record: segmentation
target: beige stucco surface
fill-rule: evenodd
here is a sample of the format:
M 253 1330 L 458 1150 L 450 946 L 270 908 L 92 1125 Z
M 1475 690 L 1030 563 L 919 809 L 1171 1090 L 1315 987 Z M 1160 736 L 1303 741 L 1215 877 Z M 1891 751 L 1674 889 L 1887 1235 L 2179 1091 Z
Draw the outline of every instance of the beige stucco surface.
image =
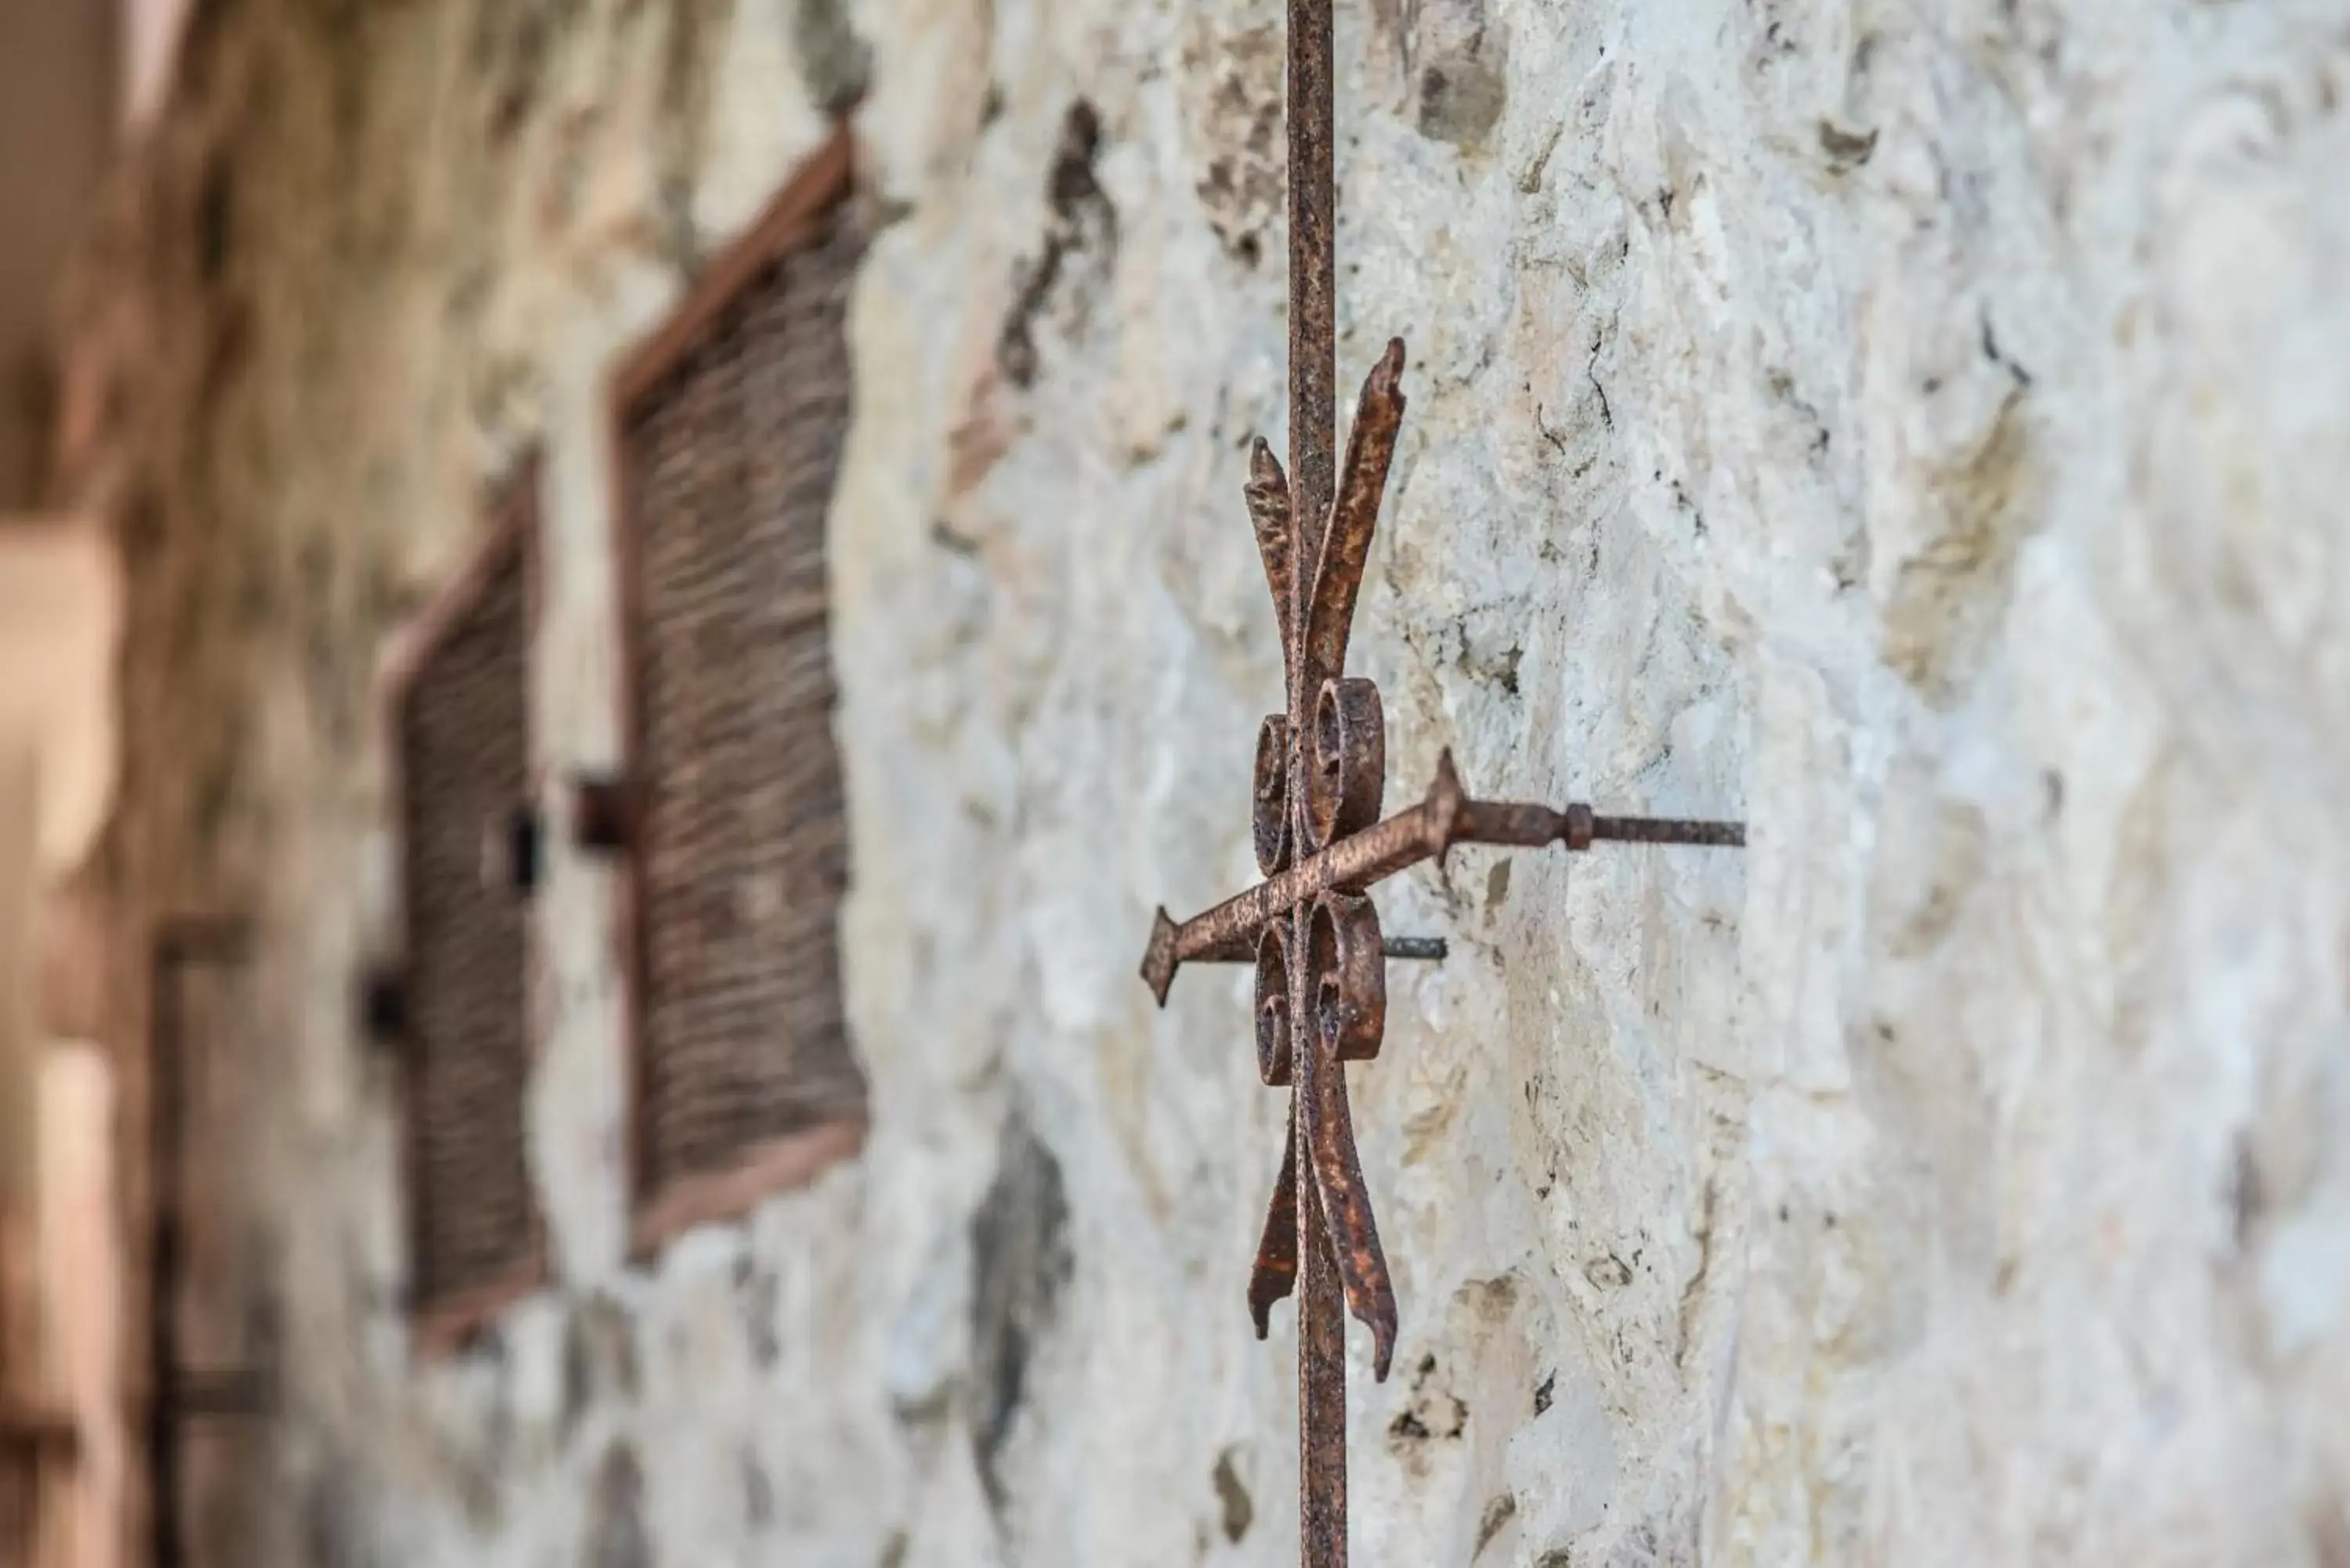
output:
M 1257 1345 L 1242 1296 L 1284 1109 L 1255 1080 L 1239 976 L 1193 971 L 1160 1014 L 1133 974 L 1154 904 L 1188 912 L 1245 881 L 1248 748 L 1278 689 L 1275 638 L 1239 498 L 1248 438 L 1283 423 L 1279 6 L 1259 0 L 317 5 L 245 0 L 209 31 L 144 178 L 86 267 L 84 309 L 133 296 L 153 324 L 109 438 L 130 570 L 122 919 L 192 901 L 265 913 L 253 1052 L 292 1359 L 263 1561 L 401 1564 L 1276 1564 L 1293 1553 L 1291 1317 Z M 1450 938 L 1445 965 L 1398 971 L 1384 1058 L 1353 1073 L 1357 1121 L 1404 1314 L 1396 1377 L 1375 1387 L 1356 1344 L 1355 1557 L 1371 1563 L 2334 1564 L 2350 1559 L 2350 955 L 2346 589 L 2350 37 L 2331 5 L 1849 0 L 1341 0 L 1342 379 L 1404 334 L 1412 404 L 1355 642 L 1386 692 L 1392 798 L 1419 789 L 1446 746 L 1481 792 L 1752 820 L 1746 855 L 1459 856 L 1381 893 L 1388 929 Z M 390 940 L 391 847 L 369 680 L 382 640 L 465 553 L 484 485 L 533 442 L 546 452 L 546 614 L 536 705 L 548 784 L 613 758 L 617 699 L 603 373 L 825 133 L 819 101 L 865 78 L 856 122 L 881 225 L 853 310 L 859 402 L 831 537 L 857 880 L 846 931 L 851 1012 L 875 1096 L 865 1158 L 645 1267 L 628 1264 L 608 871 L 558 853 L 544 888 L 529 1153 L 546 1200 L 557 1282 L 465 1359 L 421 1366 L 406 1342 L 391 1063 L 353 1036 L 352 977 Z

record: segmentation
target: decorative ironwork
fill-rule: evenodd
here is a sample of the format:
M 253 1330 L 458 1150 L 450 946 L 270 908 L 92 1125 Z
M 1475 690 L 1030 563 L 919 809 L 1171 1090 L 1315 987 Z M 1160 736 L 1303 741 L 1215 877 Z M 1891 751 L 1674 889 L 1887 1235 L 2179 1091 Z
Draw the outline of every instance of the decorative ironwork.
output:
M 1159 909 L 1140 971 L 1161 1005 L 1180 965 L 1201 961 L 1255 964 L 1255 1045 L 1263 1082 L 1292 1090 L 1289 1129 L 1247 1296 L 1261 1339 L 1276 1301 L 1299 1295 L 1300 1560 L 1305 1568 L 1342 1568 L 1347 1557 L 1344 1316 L 1349 1312 L 1373 1333 L 1375 1376 L 1387 1377 L 1398 1332 L 1397 1307 L 1352 1133 L 1344 1064 L 1376 1058 L 1385 1029 L 1385 963 L 1405 942 L 1382 940 L 1370 887 L 1461 843 L 1585 850 L 1603 841 L 1742 846 L 1742 824 L 1603 816 L 1586 805 L 1550 805 L 1470 799 L 1447 752 L 1423 800 L 1382 820 L 1385 764 L 1382 704 L 1375 683 L 1344 674 L 1349 630 L 1404 410 L 1404 343 L 1392 340 L 1363 386 L 1342 464 L 1336 461 L 1332 0 L 1291 0 L 1288 14 L 1288 119 L 1291 317 L 1289 472 L 1260 439 L 1244 493 L 1281 628 L 1287 710 L 1262 722 L 1253 770 L 1253 839 L 1264 882 L 1180 925 Z

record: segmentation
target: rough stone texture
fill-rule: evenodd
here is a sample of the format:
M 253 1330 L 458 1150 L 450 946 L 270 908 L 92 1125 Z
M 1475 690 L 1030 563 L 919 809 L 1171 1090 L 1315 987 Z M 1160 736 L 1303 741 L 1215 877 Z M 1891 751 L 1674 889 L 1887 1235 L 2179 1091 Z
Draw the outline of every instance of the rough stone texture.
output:
M 1278 6 L 1269 0 L 244 1 L 207 9 L 178 106 L 85 275 L 84 320 L 130 336 L 102 482 L 131 564 L 124 809 L 109 850 L 128 925 L 186 899 L 256 905 L 270 922 L 250 1052 L 271 1104 L 293 1388 L 272 1486 L 276 1562 L 345 1564 L 1278 1564 L 1294 1550 L 1292 1317 L 1256 1345 L 1242 1296 L 1283 1109 L 1254 1080 L 1239 973 L 1190 972 L 1162 1016 L 1133 974 L 1153 902 L 1188 911 L 1245 882 L 1249 744 L 1277 689 L 1277 647 L 1239 499 L 1246 441 L 1283 421 Z M 2333 1568 L 2350 1560 L 2350 618 L 2340 498 L 2350 483 L 2350 36 L 2335 5 L 2018 0 L 1393 0 L 1341 6 L 1342 367 L 1351 382 L 1391 331 L 1409 336 L 1411 410 L 1356 645 L 1386 691 L 1395 791 L 1417 790 L 1445 745 L 1482 791 L 1752 819 L 1749 854 L 1461 855 L 1382 894 L 1389 929 L 1449 935 L 1451 961 L 1399 974 L 1385 1058 L 1354 1073 L 1358 1122 L 1405 1319 L 1395 1378 L 1375 1388 L 1356 1343 L 1355 1552 L 1362 1563 L 2215 1563 Z M 484 485 L 529 442 L 546 443 L 548 602 L 536 711 L 546 777 L 611 758 L 615 704 L 601 375 L 851 100 L 884 223 L 853 311 L 859 400 L 832 536 L 856 877 L 844 952 L 876 1121 L 863 1160 L 632 1269 L 617 1150 L 622 1107 L 606 872 L 563 853 L 547 867 L 529 1155 L 546 1203 L 557 1282 L 464 1359 L 416 1366 L 401 1315 L 390 1067 L 352 1037 L 350 981 L 389 919 L 383 758 L 368 691 L 380 640 L 463 553 Z

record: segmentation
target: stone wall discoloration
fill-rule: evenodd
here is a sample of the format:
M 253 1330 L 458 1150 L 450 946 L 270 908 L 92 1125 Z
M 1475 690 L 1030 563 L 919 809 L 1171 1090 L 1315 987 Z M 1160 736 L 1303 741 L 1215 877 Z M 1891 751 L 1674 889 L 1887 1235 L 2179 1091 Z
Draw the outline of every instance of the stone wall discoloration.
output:
M 151 324 L 120 372 L 103 483 L 131 565 L 123 810 L 107 857 L 127 926 L 188 900 L 258 907 L 272 931 L 250 1047 L 270 1095 L 292 1382 L 277 1453 L 280 1561 L 1063 1564 L 1283 1563 L 1294 1539 L 1292 1322 L 1253 1342 L 1241 1293 L 1283 1124 L 1249 1059 L 1242 980 L 1187 972 L 1161 1015 L 1133 976 L 1151 905 L 1194 909 L 1245 883 L 1248 743 L 1278 690 L 1278 649 L 1239 498 L 1248 440 L 1284 423 L 1277 5 L 587 1 L 522 10 L 458 0 L 347 10 L 248 0 L 213 9 L 183 97 L 86 273 L 85 320 Z M 2343 554 L 2350 317 L 2338 293 L 2350 43 L 2325 5 L 1397 3 L 1341 7 L 1341 374 L 1405 333 L 1412 404 L 1357 625 L 1356 666 L 1384 684 L 1396 789 L 1417 789 L 1446 747 L 1481 791 L 1752 820 L 1747 855 L 1458 856 L 1381 892 L 1388 929 L 1448 936 L 1451 961 L 1397 973 L 1386 1054 L 1352 1075 L 1364 1154 L 1404 1313 L 1394 1380 L 1354 1385 L 1356 1554 L 1366 1563 L 2328 1563 L 2345 1540 L 2350 1360 L 2350 931 Z M 390 848 L 368 671 L 382 639 L 467 549 L 485 484 L 531 444 L 545 450 L 549 549 L 536 739 L 547 779 L 611 761 L 616 718 L 602 378 L 851 98 L 879 228 L 853 311 L 859 392 L 831 549 L 857 872 L 843 950 L 876 1123 L 863 1159 L 643 1264 L 628 1261 L 608 870 L 563 852 L 546 866 L 530 1152 L 549 1219 L 556 1282 L 465 1358 L 418 1366 L 404 1334 L 391 1065 L 350 1037 L 350 977 L 388 940 Z M 639 1467 L 627 1518 L 590 1502 L 617 1452 Z
M 1045 1350 L 1045 1339 L 1056 1325 L 1059 1300 L 1072 1272 L 1066 1233 L 1069 1213 L 1059 1164 L 1022 1118 L 1007 1121 L 994 1179 L 972 1220 L 972 1318 L 973 1436 L 975 1462 L 992 1500 L 1000 1510 L 1009 1498 L 1003 1462 L 1017 1420 L 1046 1418 L 1032 1412 L 1030 1366 Z

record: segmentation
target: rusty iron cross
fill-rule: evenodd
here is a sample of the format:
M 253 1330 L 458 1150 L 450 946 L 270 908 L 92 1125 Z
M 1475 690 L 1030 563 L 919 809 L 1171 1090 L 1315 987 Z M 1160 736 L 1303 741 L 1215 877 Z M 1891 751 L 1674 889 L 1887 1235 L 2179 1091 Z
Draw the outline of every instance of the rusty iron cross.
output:
M 1585 850 L 1599 841 L 1743 846 L 1742 824 L 1598 815 L 1590 806 L 1481 801 L 1466 796 L 1448 751 L 1420 802 L 1383 819 L 1384 715 L 1377 685 L 1344 672 L 1352 620 L 1404 412 L 1404 343 L 1393 339 L 1365 381 L 1341 465 L 1336 462 L 1332 0 L 1290 0 L 1287 78 L 1290 226 L 1290 472 L 1259 439 L 1243 493 L 1281 628 L 1287 709 L 1262 722 L 1253 766 L 1253 848 L 1265 881 L 1180 925 L 1159 909 L 1140 972 L 1162 1006 L 1178 967 L 1189 961 L 1254 962 L 1256 1063 L 1264 1084 L 1292 1090 L 1287 1139 L 1247 1293 L 1260 1339 L 1276 1301 L 1299 1293 L 1300 1560 L 1305 1568 L 1343 1568 L 1347 1557 L 1344 1314 L 1350 1313 L 1372 1332 L 1376 1377 L 1388 1375 L 1398 1330 L 1397 1304 L 1360 1167 L 1347 1099 L 1344 1064 L 1376 1058 L 1385 1032 L 1387 958 L 1430 955 L 1430 945 L 1383 938 L 1368 888 L 1461 843 Z

